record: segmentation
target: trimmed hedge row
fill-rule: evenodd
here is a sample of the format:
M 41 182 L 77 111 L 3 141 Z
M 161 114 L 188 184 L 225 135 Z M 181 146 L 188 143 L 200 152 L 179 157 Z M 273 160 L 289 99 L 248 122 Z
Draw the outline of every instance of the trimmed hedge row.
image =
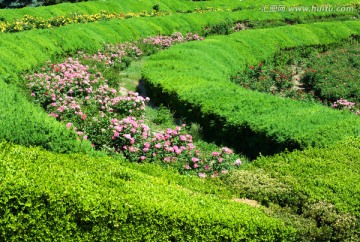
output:
M 250 17 L 251 11 L 245 13 L 233 12 L 211 12 L 204 14 L 197 14 L 177 15 L 155 18 L 141 18 L 118 21 L 112 21 L 74 25 L 56 29 L 36 30 L 12 34 L 6 34 L 0 35 L 0 81 L 4 80 L 9 83 L 15 83 L 20 72 L 39 68 L 48 60 L 59 58 L 75 52 L 81 48 L 89 52 L 95 52 L 102 47 L 103 43 L 114 43 L 127 41 L 141 37 L 158 34 L 171 34 L 176 31 L 181 30 L 184 32 L 201 32 L 203 27 L 210 23 L 220 23 L 227 18 L 231 20 L 244 20 Z M 54 130 L 50 124 L 49 129 L 43 126 L 48 124 L 50 119 L 43 114 L 38 114 L 33 120 L 29 121 L 32 116 L 27 116 L 43 111 L 35 109 L 24 101 L 18 102 L 14 106 L 13 96 L 17 90 L 2 83 L 8 90 L 9 93 L 2 93 L 3 105 L 14 107 L 11 109 L 2 108 L 1 112 L 7 117 L 1 121 L 5 122 L 3 126 L 5 131 L 0 133 L 0 139 L 4 139 L 25 145 L 39 145 L 55 151 L 64 152 L 70 147 L 75 147 L 69 150 L 79 150 L 76 145 L 63 146 L 59 143 L 55 146 L 49 144 L 48 133 L 47 136 L 36 134 L 37 130 L 43 130 L 42 134 L 52 131 L 44 131 L 47 130 Z M 286 15 L 278 14 L 270 15 L 259 15 L 259 20 L 274 19 L 285 19 Z M 19 130 L 18 123 L 31 123 L 31 125 L 24 126 L 21 132 L 15 130 Z M 58 142 L 62 140 L 66 143 L 67 139 L 59 134 L 55 136 L 61 137 Z M 17 114 L 15 110 L 21 110 Z M 39 128 L 33 128 L 35 126 Z
M 308 221 L 302 225 L 296 226 L 305 229 L 308 237 L 312 240 L 316 237 L 320 240 L 345 241 L 358 241 L 360 237 L 360 176 L 358 172 L 360 168 L 360 138 L 346 140 L 328 148 L 313 148 L 303 151 L 297 151 L 289 153 L 284 153 L 271 157 L 260 157 L 242 170 L 234 172 L 225 178 L 225 182 L 240 196 L 255 199 L 266 206 L 272 203 L 278 204 L 283 207 L 290 207 Z M 313 230 L 315 226 L 309 226 L 311 220 L 315 221 L 320 231 Z
M 156 4 L 158 5 L 161 11 L 185 12 L 193 10 L 196 8 L 203 8 L 238 9 L 256 9 L 260 11 L 262 6 L 267 5 L 285 5 L 290 6 L 299 5 L 299 0 L 294 0 L 285 2 L 278 0 L 274 1 L 266 0 L 262 0 L 254 2 L 240 1 L 217 0 L 205 1 L 190 1 L 168 0 L 126 0 L 122 1 L 110 0 L 105 3 L 101 1 L 95 1 L 75 3 L 67 3 L 57 4 L 56 6 L 38 7 L 37 8 L 29 7 L 18 9 L 0 9 L 0 21 L 11 21 L 14 19 L 20 19 L 26 15 L 37 17 L 41 17 L 47 19 L 56 16 L 66 16 L 70 14 L 92 14 L 99 13 L 101 10 L 111 12 L 134 12 L 151 11 Z M 342 5 L 355 4 L 357 1 L 349 0 L 328 0 L 325 4 L 332 5 Z M 314 1 L 301 1 L 302 6 L 322 5 L 324 2 L 320 0 Z
M 45 238 L 51 240 L 82 241 L 137 240 L 216 241 L 222 240 L 239 241 L 294 241 L 294 230 L 275 219 L 267 217 L 261 210 L 247 205 L 199 193 L 195 193 L 178 185 L 169 184 L 167 180 L 147 175 L 120 165 L 118 160 L 108 158 L 96 159 L 78 155 L 57 155 L 34 148 L 30 149 L 4 143 L 0 144 L 0 192 L 0 236 L 1 240 L 41 240 Z
M 0 34 L 0 74 L 5 78 L 17 78 L 17 74 L 23 71 L 33 69 L 42 65 L 45 61 L 70 54 L 80 49 L 95 53 L 105 43 L 114 43 L 132 40 L 151 35 L 162 34 L 171 34 L 176 31 L 187 32 L 193 31 L 199 33 L 203 32 L 203 28 L 209 24 L 219 24 L 226 20 L 235 21 L 245 21 L 249 19 L 253 21 L 284 21 L 287 19 L 303 19 L 330 16 L 330 13 L 263 13 L 259 12 L 255 16 L 253 11 L 242 11 L 240 12 L 209 12 L 202 14 L 174 14 L 170 16 L 143 18 L 138 18 L 123 20 L 113 20 L 101 22 L 72 25 L 54 29 L 32 30 L 18 33 L 6 34 Z
M 204 128 L 206 137 L 229 144 L 250 156 L 257 156 L 259 152 L 266 154 L 272 154 L 285 149 L 305 148 L 311 146 L 323 147 L 342 139 L 347 136 L 360 136 L 360 120 L 355 115 L 330 109 L 317 104 L 307 103 L 246 90 L 231 82 L 229 78 L 239 67 L 244 68 L 246 64 L 256 64 L 264 60 L 271 60 L 277 50 L 299 46 L 324 45 L 338 42 L 360 32 L 360 22 L 334 22 L 282 27 L 270 29 L 250 30 L 233 34 L 229 36 L 208 38 L 200 43 L 188 43 L 180 46 L 176 46 L 150 57 L 145 64 L 143 71 L 143 75 L 149 89 L 155 99 L 173 106 L 180 113 L 201 124 Z
M 186 31 L 197 31 L 210 22 L 222 21 L 227 15 L 220 13 L 208 13 L 197 19 L 194 14 L 183 16 L 171 16 L 157 20 L 153 18 L 145 19 L 131 19 L 123 21 L 112 21 L 63 27 L 65 28 L 32 31 L 0 36 L 0 80 L 2 92 L 0 96 L 1 100 L 0 108 L 2 115 L 0 133 L 0 139 L 6 139 L 24 145 L 38 145 L 54 151 L 61 152 L 79 151 L 75 134 L 69 134 L 67 130 L 48 117 L 40 108 L 36 108 L 25 100 L 23 95 L 17 95 L 15 87 L 7 85 L 3 82 L 14 83 L 20 72 L 39 68 L 45 61 L 70 54 L 79 49 L 84 49 L 90 52 L 94 52 L 102 47 L 103 43 L 113 43 L 126 41 L 160 33 L 170 34 L 181 28 Z
M 90 152 L 92 149 L 90 142 L 78 141 L 76 133 L 68 130 L 54 119 L 45 114 L 40 107 L 36 107 L 27 100 L 21 92 L 17 91 L 13 86 L 6 84 L 0 79 L 0 111 L 0 140 L 4 139 L 10 141 L 26 146 L 33 145 L 37 145 L 56 152 L 66 153 L 71 152 Z

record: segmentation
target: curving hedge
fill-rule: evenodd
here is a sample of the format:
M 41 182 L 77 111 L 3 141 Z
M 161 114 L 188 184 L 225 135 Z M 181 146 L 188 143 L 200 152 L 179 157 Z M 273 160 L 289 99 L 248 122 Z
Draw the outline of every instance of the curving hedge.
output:
M 286 226 L 278 220 L 268 217 L 259 209 L 243 204 L 200 193 L 195 193 L 178 185 L 170 184 L 164 179 L 147 175 L 120 165 L 118 160 L 108 158 L 96 159 L 78 155 L 58 155 L 32 148 L 30 149 L 3 143 L 0 146 L 0 178 L 1 184 L 0 191 L 0 236 L 1 240 L 41 240 L 45 238 L 51 240 L 80 241 L 78 240 L 92 241 L 156 240 L 197 241 L 201 240 L 216 241 L 222 240 L 239 241 L 294 241 L 294 229 Z
M 318 17 L 328 17 L 332 15 L 328 13 L 266 13 L 258 12 L 254 16 L 254 11 L 231 12 L 209 12 L 202 14 L 174 14 L 170 16 L 138 18 L 123 20 L 114 20 L 65 26 L 60 28 L 32 30 L 18 33 L 0 34 L 0 74 L 5 78 L 16 78 L 19 73 L 26 70 L 30 70 L 40 66 L 46 61 L 67 55 L 73 53 L 77 50 L 82 49 L 87 51 L 94 52 L 101 48 L 104 43 L 114 43 L 127 41 L 158 34 L 171 34 L 176 31 L 187 32 L 191 31 L 201 33 L 206 25 L 211 24 L 219 24 L 226 20 L 234 21 L 245 21 L 251 19 L 251 21 L 285 21 L 289 19 L 303 21 L 307 18 L 314 19 Z
M 136 12 L 149 11 L 153 10 L 154 5 L 158 4 L 160 11 L 184 12 L 191 11 L 197 8 L 202 9 L 210 8 L 223 9 L 235 9 L 239 10 L 246 9 L 256 9 L 258 13 L 264 5 L 279 5 L 296 6 L 300 5 L 305 6 L 320 6 L 324 4 L 324 1 L 320 0 L 308 0 L 299 2 L 299 0 L 292 0 L 285 3 L 280 0 L 260 0 L 255 2 L 241 1 L 216 0 L 200 1 L 161 0 L 127 0 L 121 1 L 113 0 L 109 0 L 105 3 L 102 1 L 94 1 L 74 3 L 64 3 L 53 6 L 39 7 L 28 7 L 20 9 L 0 9 L 0 21 L 11 21 L 15 19 L 20 19 L 27 15 L 35 17 L 39 17 L 47 19 L 52 17 L 61 16 L 65 16 L 73 14 L 95 14 L 100 12 L 101 10 L 111 12 Z M 342 6 L 358 3 L 353 0 L 328 0 L 326 4 L 334 6 Z
M 0 34 L 0 81 L 4 80 L 9 83 L 15 83 L 18 78 L 18 74 L 22 72 L 39 68 L 48 60 L 54 60 L 75 52 L 80 49 L 83 49 L 90 52 L 95 52 L 102 47 L 103 43 L 112 43 L 128 41 L 151 35 L 159 34 L 171 34 L 176 31 L 189 32 L 201 32 L 203 27 L 210 23 L 220 23 L 226 19 L 234 20 L 244 20 L 250 17 L 251 11 L 245 13 L 233 12 L 209 12 L 205 14 L 189 14 L 183 15 L 179 14 L 170 16 L 155 18 L 140 18 L 74 25 L 55 29 L 38 30 L 34 30 L 12 34 Z M 31 120 L 32 114 L 42 112 L 24 101 L 18 102 L 14 105 L 13 97 L 18 90 L 15 88 L 2 84 L 9 92 L 2 92 L 3 104 L 14 108 L 12 110 L 4 107 L 0 110 L 6 119 L 1 120 L 4 122 L 3 128 L 4 132 L 0 132 L 0 139 L 4 139 L 25 145 L 38 145 L 58 151 L 65 151 L 69 149 L 64 147 L 60 148 L 60 140 L 67 140 L 61 135 L 54 135 L 59 138 L 57 147 L 49 145 L 49 136 L 47 132 L 52 133 L 54 129 L 49 118 L 45 117 L 45 114 L 40 114 Z M 257 20 L 275 19 L 283 19 L 287 17 L 279 13 L 274 15 L 259 15 Z M 14 130 L 19 130 L 18 123 L 31 123 L 31 125 L 24 125 L 21 132 Z M 48 135 L 40 135 L 36 133 L 40 129 L 44 132 Z M 68 147 L 77 147 L 75 144 Z M 11 134 L 8 130 L 12 130 Z
M 204 126 L 205 136 L 218 141 L 227 143 L 251 156 L 256 156 L 260 152 L 264 154 L 272 154 L 285 149 L 303 148 L 312 146 L 323 147 L 349 136 L 360 136 L 360 119 L 354 115 L 349 113 L 336 111 L 316 104 L 301 102 L 243 89 L 237 85 L 230 82 L 229 78 L 239 67 L 243 68 L 247 64 L 255 64 L 265 60 L 270 60 L 279 49 L 301 46 L 320 45 L 335 43 L 347 38 L 351 35 L 360 33 L 360 22 L 333 22 L 331 23 L 320 23 L 255 30 L 244 31 L 223 37 L 213 37 L 199 43 L 188 43 L 181 46 L 177 46 L 150 57 L 145 64 L 143 74 L 148 86 L 152 91 L 154 99 L 170 104 L 181 114 L 187 116 L 200 123 Z

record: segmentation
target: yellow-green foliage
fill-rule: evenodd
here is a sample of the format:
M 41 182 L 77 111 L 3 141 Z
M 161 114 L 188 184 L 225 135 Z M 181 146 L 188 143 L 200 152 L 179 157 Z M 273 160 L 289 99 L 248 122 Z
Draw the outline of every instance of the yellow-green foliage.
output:
M 199 192 L 184 187 L 164 178 L 156 177 L 120 165 L 120 161 L 107 158 L 91 158 L 80 155 L 57 155 L 34 148 L 30 149 L 4 143 L 0 144 L 0 204 L 1 208 L 0 227 L 0 240 L 41 240 L 45 238 L 51 240 L 82 241 L 119 241 L 140 240 L 213 241 L 227 240 L 232 241 L 250 240 L 263 241 L 294 241 L 294 229 L 286 226 L 278 220 L 268 217 L 259 209 Z
M 357 3 L 357 1 L 351 0 L 328 0 L 325 2 L 322 0 L 308 0 L 299 2 L 299 0 L 291 0 L 286 2 L 279 0 L 238 1 L 218 0 L 197 1 L 177 0 L 126 0 L 122 1 L 114 0 L 109 0 L 105 2 L 101 1 L 97 1 L 74 3 L 65 3 L 52 6 L 32 8 L 34 7 L 28 7 L 20 9 L 0 9 L 0 16 L 6 21 L 11 21 L 15 19 L 20 19 L 27 15 L 48 19 L 53 17 L 68 16 L 74 14 L 98 14 L 101 10 L 111 12 L 123 13 L 132 12 L 137 13 L 145 11 L 149 11 L 153 10 L 154 5 L 158 4 L 160 11 L 185 12 L 196 9 L 204 9 L 208 8 L 225 9 L 236 9 L 240 10 L 245 9 L 256 9 L 259 13 L 263 6 L 275 5 L 298 6 L 321 6 L 326 5 L 335 6 L 344 6 Z

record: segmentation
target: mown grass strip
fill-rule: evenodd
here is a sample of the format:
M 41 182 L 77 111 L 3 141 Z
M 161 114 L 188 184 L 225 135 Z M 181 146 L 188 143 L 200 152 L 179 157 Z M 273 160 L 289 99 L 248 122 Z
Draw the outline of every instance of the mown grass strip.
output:
M 230 82 L 229 78 L 237 69 L 266 60 L 271 60 L 275 53 L 284 48 L 315 45 L 324 45 L 338 42 L 347 38 L 352 34 L 360 34 L 360 24 L 356 22 L 335 22 L 331 23 L 319 23 L 304 25 L 282 27 L 271 29 L 252 30 L 236 33 L 229 36 L 209 38 L 200 43 L 190 43 L 174 47 L 151 57 L 145 64 L 143 74 L 155 98 L 172 105 L 180 114 L 185 115 L 202 124 L 206 131 L 205 135 L 209 138 L 226 143 L 251 156 L 256 156 L 260 152 L 264 154 L 271 154 L 286 149 L 303 148 L 311 146 L 326 146 L 348 136 L 356 136 L 360 135 L 359 125 L 360 121 L 355 115 L 330 109 L 317 104 L 306 103 L 246 90 Z
M 351 16 L 358 17 L 357 13 L 359 8 L 353 1 L 343 5 L 336 2 L 325 5 L 317 5 L 314 2 L 312 6 L 304 6 L 305 10 L 300 6 L 293 6 L 271 3 L 271 5 L 262 5 L 258 4 L 249 6 L 245 8 L 253 10 L 244 10 L 243 2 L 240 2 L 240 6 L 234 3 L 230 6 L 226 4 L 216 4 L 210 1 L 206 1 L 201 7 L 195 7 L 196 2 L 191 4 L 189 3 L 181 5 L 179 1 L 169 7 L 166 5 L 166 10 L 159 11 L 159 3 L 155 3 L 152 7 L 144 5 L 145 10 L 140 11 L 138 3 L 134 5 L 136 10 L 128 12 L 124 12 L 123 5 L 118 5 L 114 2 L 98 5 L 97 8 L 88 8 L 96 2 L 71 4 L 64 10 L 62 5 L 52 6 L 46 11 L 42 8 L 37 8 L 38 11 L 32 12 L 30 7 L 28 14 L 21 14 L 17 17 L 15 17 L 17 13 L 23 13 L 23 9 L 17 10 L 0 10 L 0 32 L 18 32 L 31 29 L 39 29 L 59 27 L 71 24 L 109 20 L 112 19 L 121 19 L 134 17 L 155 16 L 160 16 L 169 15 L 173 13 L 205 13 L 209 11 L 252 11 L 252 16 L 262 14 L 269 11 L 271 15 L 279 13 L 284 14 L 312 13 L 321 16 L 325 13 L 329 14 L 333 17 L 338 16 Z M 268 11 L 271 6 L 276 7 L 281 6 L 285 7 L 282 10 Z M 336 11 L 336 6 L 344 7 L 343 11 Z M 178 9 L 179 4 L 182 6 L 187 6 L 185 11 L 183 7 Z M 295 23 L 294 20 L 288 19 L 287 22 Z M 129 2 L 129 6 L 133 6 L 134 2 Z M 41 14 L 45 12 L 45 17 Z M 79 8 L 78 4 L 83 6 Z M 328 9 L 331 6 L 331 10 Z
M 78 155 L 58 155 L 32 148 L 28 149 L 3 143 L 1 147 L 0 171 L 1 187 L 0 203 L 3 210 L 0 222 L 0 238 L 7 240 L 27 239 L 31 240 L 44 238 L 56 240 L 60 238 L 70 241 L 85 240 L 185 240 L 230 240 L 235 241 L 246 240 L 269 241 L 294 241 L 294 229 L 286 226 L 278 220 L 268 217 L 259 209 L 243 204 L 221 199 L 214 196 L 197 193 L 178 185 L 170 184 L 164 179 L 147 175 L 120 165 L 118 160 L 107 158 L 96 159 Z
M 285 21 L 288 19 L 303 21 L 307 18 L 309 19 L 329 16 L 329 13 L 322 13 L 318 14 L 310 13 L 259 13 L 253 16 L 253 11 L 242 11 L 240 12 L 210 12 L 202 14 L 176 14 L 169 16 L 149 18 L 118 20 L 112 20 L 103 22 L 80 24 L 72 26 L 67 26 L 57 29 L 33 30 L 11 34 L 4 34 L 0 35 L 0 65 L 5 71 L 0 73 L 5 78 L 11 77 L 16 78 L 17 74 L 23 71 L 33 69 L 42 65 L 45 61 L 53 59 L 57 57 L 73 53 L 77 50 L 81 49 L 91 52 L 95 52 L 102 47 L 103 43 L 111 43 L 122 42 L 157 34 L 171 34 L 176 31 L 187 32 L 191 31 L 201 33 L 206 25 L 211 24 L 219 24 L 226 20 L 234 21 L 245 21 L 250 19 L 252 21 Z
M 112 0 L 104 2 L 100 1 L 94 1 L 75 3 L 64 3 L 51 6 L 41 7 L 28 7 L 20 9 L 0 9 L 0 13 L 1 21 L 11 21 L 15 19 L 20 19 L 27 15 L 46 19 L 74 14 L 93 14 L 100 13 L 100 11 L 117 12 L 140 12 L 153 10 L 154 5 L 158 4 L 160 11 L 184 12 L 191 11 L 197 8 L 200 9 L 212 8 L 225 9 L 236 9 L 240 10 L 247 9 L 256 9 L 260 11 L 263 6 L 277 5 L 296 6 L 321 6 L 325 4 L 334 6 L 343 6 L 357 3 L 356 1 L 350 0 L 329 0 L 325 3 L 321 0 L 311 1 L 305 1 L 293 0 L 284 2 L 279 0 L 262 0 L 254 2 L 244 1 L 210 0 L 212 1 L 192 1 L 170 0 L 129 0 L 121 1 Z

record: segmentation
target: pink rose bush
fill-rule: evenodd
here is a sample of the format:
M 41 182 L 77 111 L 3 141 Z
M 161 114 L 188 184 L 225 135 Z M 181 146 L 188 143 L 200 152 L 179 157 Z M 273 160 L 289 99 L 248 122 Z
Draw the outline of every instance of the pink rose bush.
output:
M 360 111 L 357 110 L 355 106 L 355 103 L 353 102 L 348 101 L 345 99 L 340 98 L 340 99 L 333 103 L 332 107 L 335 109 L 343 109 L 348 110 L 358 115 L 360 115 Z
M 159 162 L 165 166 L 173 167 L 183 174 L 195 174 L 202 178 L 209 177 L 215 177 L 226 173 L 239 166 L 241 162 L 231 149 L 225 147 L 211 153 L 203 152 L 194 145 L 192 136 L 185 132 L 185 126 L 178 126 L 174 129 L 169 128 L 161 132 L 152 132 L 149 126 L 144 122 L 145 108 L 150 99 L 142 97 L 138 93 L 129 91 L 126 96 L 121 96 L 116 89 L 109 86 L 108 82 L 96 68 L 90 68 L 84 65 L 77 59 L 70 58 L 59 64 L 50 64 L 40 72 L 26 76 L 33 100 L 38 103 L 53 117 L 66 124 L 67 128 L 72 130 L 78 134 L 79 139 L 89 140 L 93 145 L 97 149 L 124 154 L 127 159 L 133 162 Z M 110 65 L 120 60 L 122 56 L 132 55 L 136 58 L 143 52 L 135 46 L 128 43 L 117 49 L 113 49 L 105 54 L 98 53 L 91 56 Z M 169 37 L 164 37 L 143 39 L 154 45 L 168 46 L 175 42 L 186 41 L 190 39 L 200 39 L 197 35 L 189 34 L 183 37 L 179 32 Z M 122 47 L 124 52 L 120 52 Z
M 192 33 L 187 33 L 184 37 L 179 31 L 169 36 L 160 35 L 158 36 L 145 38 L 131 43 L 129 42 L 124 43 L 120 44 L 111 44 L 105 45 L 102 51 L 99 50 L 96 54 L 90 55 L 82 52 L 78 52 L 78 55 L 86 59 L 94 60 L 98 62 L 102 63 L 109 67 L 116 67 L 122 69 L 128 66 L 132 60 L 138 60 L 142 56 L 151 54 L 157 51 L 165 49 L 170 47 L 175 44 L 191 41 L 203 40 L 204 38 Z

